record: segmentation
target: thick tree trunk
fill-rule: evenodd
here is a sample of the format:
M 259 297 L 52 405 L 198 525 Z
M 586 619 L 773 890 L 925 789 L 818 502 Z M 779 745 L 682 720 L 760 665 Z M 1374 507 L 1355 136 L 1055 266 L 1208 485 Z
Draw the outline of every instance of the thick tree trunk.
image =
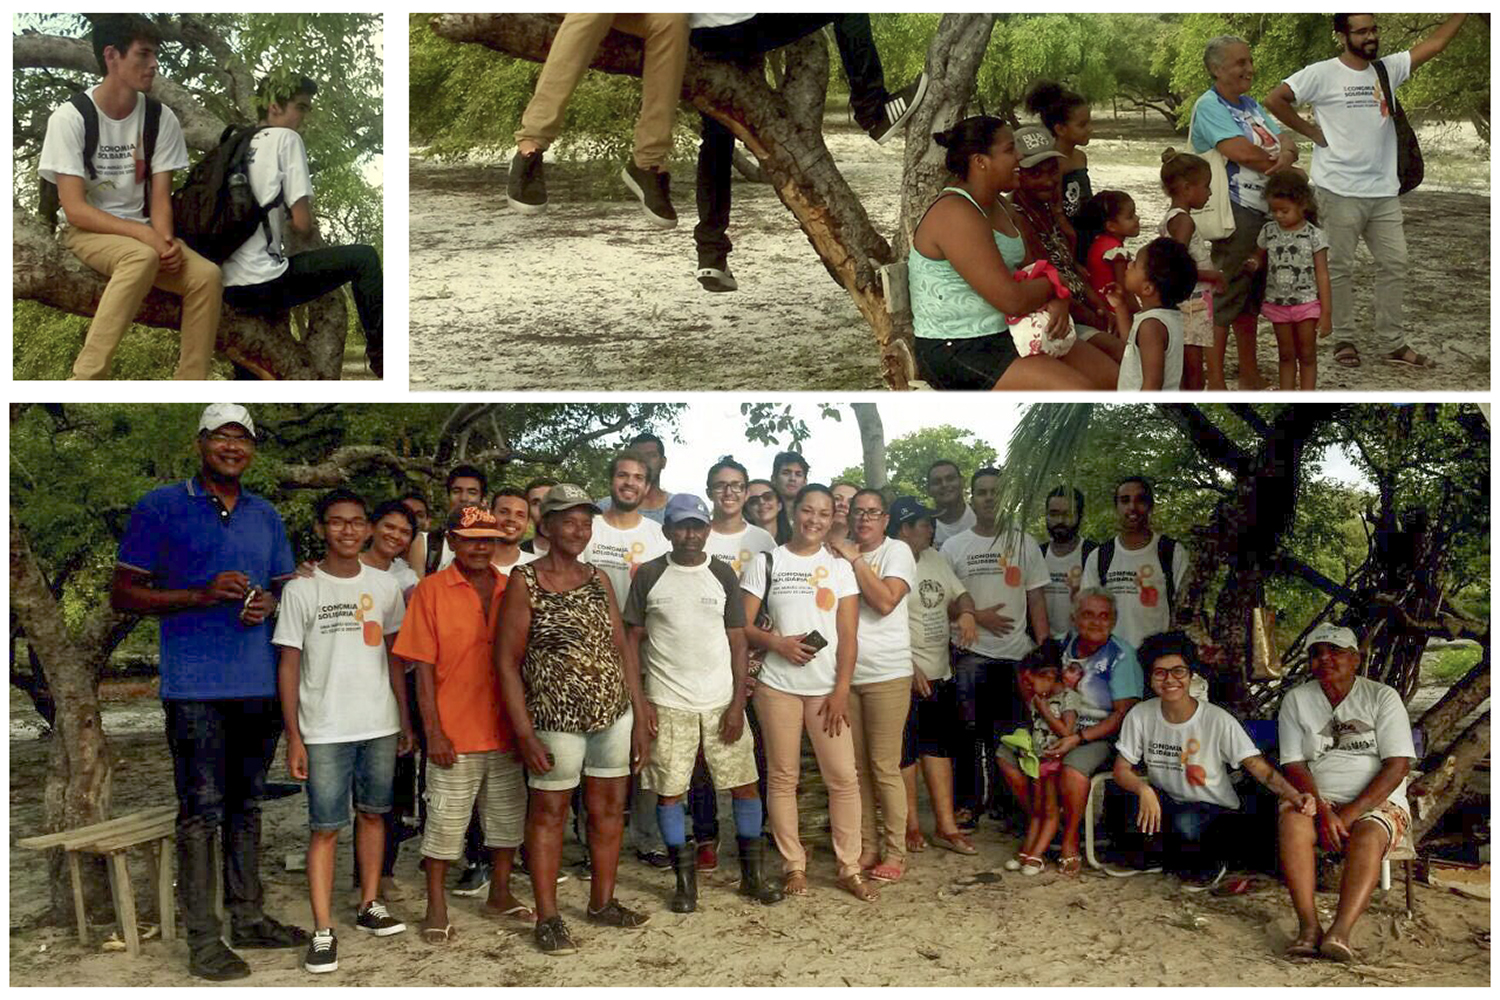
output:
M 41 664 L 56 704 L 56 732 L 44 795 L 45 829 L 28 833 L 48 833 L 99 822 L 110 816 L 111 760 L 101 721 L 93 659 L 69 637 L 59 606 L 53 597 L 18 522 L 12 517 L 10 531 L 10 601 Z M 51 858 L 51 886 L 54 918 L 67 923 L 72 906 L 71 892 L 60 852 Z M 101 867 L 86 869 L 86 902 L 92 909 L 109 898 Z
M 766 178 L 792 213 L 830 275 L 846 290 L 873 332 L 881 355 L 883 378 L 890 389 L 906 389 L 912 360 L 887 306 L 876 269 L 894 259 L 889 243 L 873 227 L 862 204 L 842 176 L 822 140 L 822 122 L 827 80 L 827 44 L 817 33 L 784 49 L 786 72 L 780 88 L 773 88 L 764 72 L 691 55 L 684 80 L 683 98 L 725 124 L 758 160 Z M 480 44 L 511 56 L 544 62 L 560 20 L 553 14 L 460 14 L 434 15 L 431 24 L 436 34 L 454 41 Z M 631 36 L 611 32 L 592 61 L 593 68 L 609 73 L 640 76 L 643 43 Z
M 1462 721 L 1491 695 L 1490 649 L 1486 643 L 1480 662 L 1446 692 L 1439 701 L 1430 707 L 1416 723 L 1416 727 L 1421 730 L 1429 753 L 1445 746 L 1452 740 Z
M 1490 713 L 1486 712 L 1456 740 L 1437 769 L 1426 774 L 1408 787 L 1408 797 L 1413 809 L 1412 824 L 1410 835 L 1413 844 L 1419 844 L 1460 796 L 1474 767 L 1490 752 Z
M 887 484 L 886 453 L 883 426 L 876 403 L 852 403 L 851 407 L 856 417 L 861 439 L 866 486 L 877 489 L 882 488 Z

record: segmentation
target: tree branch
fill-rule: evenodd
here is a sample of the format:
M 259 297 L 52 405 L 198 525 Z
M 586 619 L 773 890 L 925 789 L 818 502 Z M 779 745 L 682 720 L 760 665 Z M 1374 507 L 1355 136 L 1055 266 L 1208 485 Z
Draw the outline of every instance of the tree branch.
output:
M 1243 477 L 1250 475 L 1252 470 L 1251 458 L 1209 420 L 1197 406 L 1185 404 L 1158 404 L 1158 410 L 1191 441 L 1199 453 L 1238 476 Z

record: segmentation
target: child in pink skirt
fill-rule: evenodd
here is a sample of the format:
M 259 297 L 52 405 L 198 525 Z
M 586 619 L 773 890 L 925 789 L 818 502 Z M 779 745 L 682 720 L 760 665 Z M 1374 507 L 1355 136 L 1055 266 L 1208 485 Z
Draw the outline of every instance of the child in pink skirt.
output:
M 1205 388 L 1204 369 L 1204 352 L 1215 348 L 1211 309 L 1214 288 L 1224 286 L 1224 276 L 1212 265 L 1210 244 L 1199 235 L 1191 213 L 1203 209 L 1210 199 L 1211 170 L 1207 161 L 1191 153 L 1181 153 L 1169 147 L 1162 155 L 1161 182 L 1172 206 L 1160 226 L 1159 235 L 1173 239 L 1188 248 L 1198 269 L 1198 282 L 1189 298 L 1178 305 L 1183 319 L 1184 336 L 1183 391 L 1200 391 Z M 1223 365 L 1222 355 L 1218 360 L 1220 371 Z
M 1266 223 L 1258 237 L 1259 252 L 1246 263 L 1247 270 L 1267 267 L 1267 290 L 1261 314 L 1273 324 L 1278 346 L 1281 391 L 1316 389 L 1317 340 L 1331 334 L 1331 286 L 1328 268 L 1328 240 L 1319 227 L 1316 200 L 1306 176 L 1298 172 L 1288 171 L 1272 175 L 1266 185 L 1266 195 L 1273 221 Z

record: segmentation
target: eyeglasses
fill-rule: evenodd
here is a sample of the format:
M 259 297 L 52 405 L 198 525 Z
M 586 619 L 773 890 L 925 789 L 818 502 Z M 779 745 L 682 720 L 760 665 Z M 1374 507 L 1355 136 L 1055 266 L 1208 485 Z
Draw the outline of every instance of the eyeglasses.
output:
M 363 530 L 369 526 L 369 521 L 365 518 L 347 518 L 330 517 L 325 520 L 325 524 L 330 530 L 339 531 L 346 527 L 351 527 L 357 530 Z
M 747 505 L 754 504 L 759 504 L 767 501 L 771 499 L 772 494 L 767 492 L 748 495 L 746 502 Z
M 1169 676 L 1175 680 L 1187 680 L 1191 675 L 1191 669 L 1185 666 L 1177 666 L 1170 668 L 1165 668 L 1153 669 L 1150 674 L 1151 680 L 1156 681 L 1164 680 Z
M 887 512 L 881 509 L 855 508 L 850 512 L 854 518 L 860 520 L 874 520 L 884 516 Z
M 208 440 L 217 444 L 233 443 L 244 444 L 255 444 L 255 437 L 239 434 L 228 434 L 218 431 L 214 431 L 207 435 Z
M 747 488 L 745 484 L 738 482 L 719 482 L 709 486 L 710 493 L 715 495 L 728 494 L 744 494 Z

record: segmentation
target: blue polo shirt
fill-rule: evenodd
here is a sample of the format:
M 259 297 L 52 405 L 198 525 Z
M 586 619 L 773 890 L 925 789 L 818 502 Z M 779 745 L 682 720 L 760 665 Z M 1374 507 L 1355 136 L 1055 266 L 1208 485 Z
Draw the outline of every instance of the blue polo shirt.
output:
M 233 511 L 224 516 L 221 503 L 195 478 L 149 492 L 135 507 L 119 551 L 119 565 L 151 574 L 153 584 L 163 589 L 203 588 L 220 572 L 245 572 L 253 585 L 269 590 L 272 582 L 293 576 L 295 565 L 282 520 L 273 506 L 261 496 L 242 491 Z M 206 609 L 182 611 L 160 616 L 161 698 L 169 700 L 203 700 L 276 696 L 276 659 L 271 642 L 272 622 L 248 628 L 239 621 L 240 602 L 226 602 Z

